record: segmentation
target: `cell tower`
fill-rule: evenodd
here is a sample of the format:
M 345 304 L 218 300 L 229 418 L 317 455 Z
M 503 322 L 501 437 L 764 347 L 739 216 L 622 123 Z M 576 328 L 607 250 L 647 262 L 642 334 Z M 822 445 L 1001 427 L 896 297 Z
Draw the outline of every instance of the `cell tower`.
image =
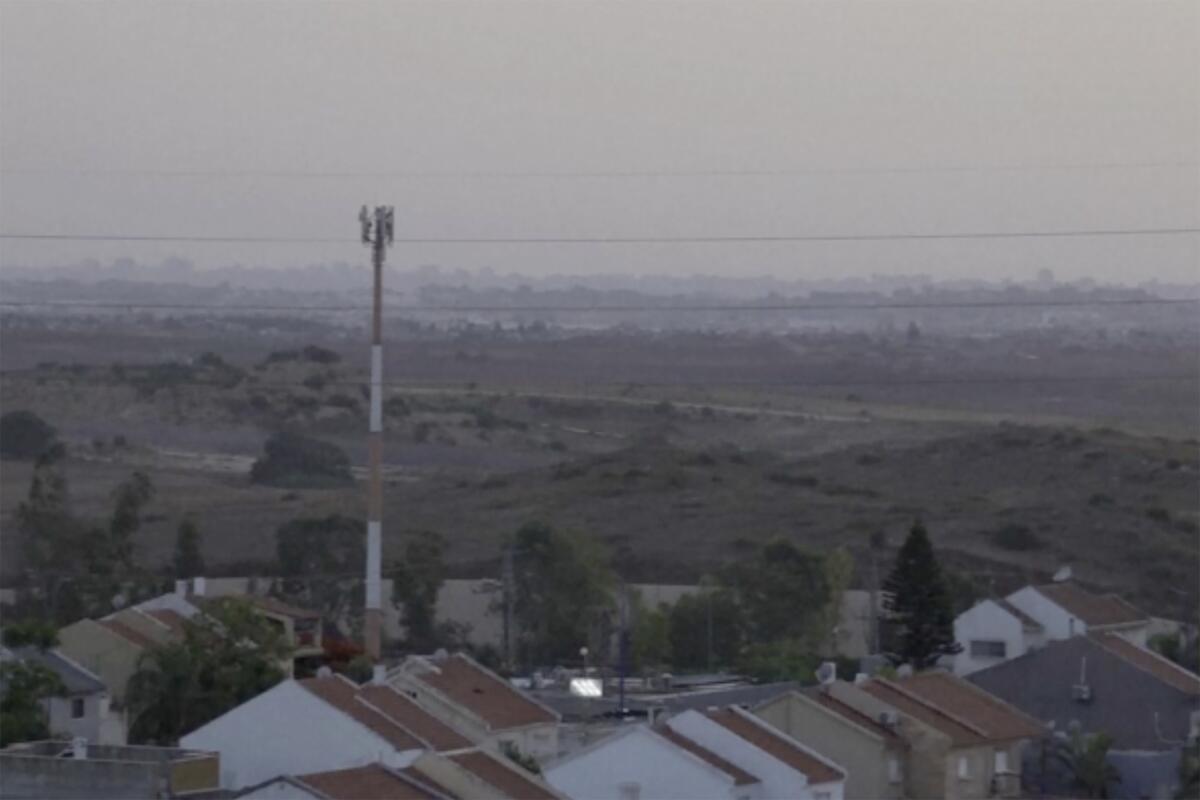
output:
M 365 594 L 364 648 L 369 658 L 378 663 L 381 653 L 382 606 L 381 599 L 382 567 L 382 455 L 383 444 L 382 381 L 383 364 L 382 349 L 382 280 L 386 249 L 394 241 L 394 209 L 390 206 L 375 206 L 373 218 L 364 204 L 359 213 L 363 244 L 371 246 L 374 275 L 372 323 L 370 404 L 368 443 L 369 472 Z

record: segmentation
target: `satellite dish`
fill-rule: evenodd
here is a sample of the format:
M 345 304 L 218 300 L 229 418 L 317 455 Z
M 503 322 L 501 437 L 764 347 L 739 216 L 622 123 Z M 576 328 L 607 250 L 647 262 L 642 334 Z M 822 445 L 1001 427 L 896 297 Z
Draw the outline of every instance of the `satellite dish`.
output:
M 832 662 L 822 662 L 815 672 L 820 685 L 827 685 L 833 683 L 836 679 L 836 664 Z
M 1056 572 L 1054 574 L 1052 578 L 1053 582 L 1064 582 L 1072 579 L 1073 575 L 1071 566 L 1067 565 L 1062 567 Z

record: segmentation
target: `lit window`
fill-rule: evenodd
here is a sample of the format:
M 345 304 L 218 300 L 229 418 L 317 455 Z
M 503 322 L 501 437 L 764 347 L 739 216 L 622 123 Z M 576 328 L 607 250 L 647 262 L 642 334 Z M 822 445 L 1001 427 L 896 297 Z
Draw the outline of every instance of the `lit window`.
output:
M 975 658 L 997 658 L 1002 659 L 1006 658 L 1006 643 L 1003 641 L 981 640 L 972 640 L 970 643 L 970 655 Z
M 85 707 L 85 702 L 83 698 L 72 698 L 71 715 L 73 719 L 79 719 L 84 717 Z
M 901 775 L 900 762 L 898 758 L 893 756 L 888 759 L 888 778 L 890 783 L 901 783 Z
M 958 760 L 958 775 L 959 779 L 969 779 L 970 775 L 969 762 L 966 756 L 960 756 Z
M 995 765 L 994 768 L 994 772 L 998 774 L 1003 774 L 1008 772 L 1008 754 L 1006 750 L 996 750 L 994 754 Z

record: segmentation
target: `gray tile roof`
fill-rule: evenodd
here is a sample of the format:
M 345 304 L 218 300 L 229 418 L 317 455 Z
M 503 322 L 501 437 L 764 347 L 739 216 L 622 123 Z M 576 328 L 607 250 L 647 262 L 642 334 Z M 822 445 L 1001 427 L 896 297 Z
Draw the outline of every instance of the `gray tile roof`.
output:
M 107 691 L 106 685 L 95 676 L 79 665 L 55 651 L 44 651 L 32 646 L 25 647 L 6 648 L 14 660 L 30 663 L 37 663 L 46 667 L 59 676 L 65 687 L 68 695 L 84 695 Z
M 1058 641 L 1014 659 L 971 674 L 966 679 L 1045 723 L 1053 721 L 1057 730 L 1064 730 L 1073 721 L 1078 721 L 1086 732 L 1105 732 L 1114 737 L 1114 751 L 1135 750 L 1153 752 L 1172 749 L 1166 740 L 1182 740 L 1188 736 L 1190 714 L 1200 709 L 1200 697 L 1173 685 L 1088 636 L 1079 636 Z M 1082 702 L 1073 695 L 1073 686 L 1084 682 L 1090 687 L 1090 699 Z

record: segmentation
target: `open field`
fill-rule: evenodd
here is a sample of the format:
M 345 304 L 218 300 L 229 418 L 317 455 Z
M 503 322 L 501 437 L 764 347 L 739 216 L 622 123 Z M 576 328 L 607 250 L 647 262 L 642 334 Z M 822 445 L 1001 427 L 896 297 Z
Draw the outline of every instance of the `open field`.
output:
M 914 517 L 922 516 L 951 567 L 997 592 L 1070 562 L 1085 581 L 1123 591 L 1158 613 L 1193 617 L 1199 600 L 1198 380 L 1099 381 L 1096 377 L 1198 375 L 1193 348 L 1166 338 L 1065 340 L 1040 333 L 977 339 L 925 337 L 919 342 L 856 335 L 756 336 L 622 332 L 532 339 L 481 335 L 404 338 L 389 348 L 386 452 L 385 558 L 398 558 L 406 530 L 431 529 L 445 534 L 459 575 L 496 569 L 500 538 L 531 518 L 580 530 L 606 543 L 626 578 L 649 581 L 684 582 L 776 535 L 818 548 L 845 545 L 865 564 L 867 535 L 884 529 L 894 549 Z M 151 473 L 158 491 L 139 542 L 139 555 L 148 566 L 168 561 L 177 524 L 188 513 L 199 519 L 212 572 L 269 570 L 275 527 L 296 516 L 338 512 L 362 516 L 364 489 L 286 490 L 250 485 L 246 473 L 269 431 L 291 426 L 335 443 L 362 464 L 366 406 L 359 345 L 337 335 L 302 340 L 274 331 L 238 340 L 214 330 L 170 339 L 126 329 L 115 338 L 10 330 L 5 335 L 4 409 L 37 408 L 72 444 L 67 472 L 79 512 L 101 514 L 113 487 L 135 468 Z M 21 567 L 10 515 L 28 488 L 29 465 L 6 462 L 0 477 L 3 571 L 10 581 Z M 265 361 L 268 353 L 313 343 L 342 354 L 341 362 Z M 144 365 L 174 360 L 181 368 L 152 370 Z M 221 357 L 201 364 L 193 357 L 207 350 Z M 8 357 L 21 352 L 21 370 Z

